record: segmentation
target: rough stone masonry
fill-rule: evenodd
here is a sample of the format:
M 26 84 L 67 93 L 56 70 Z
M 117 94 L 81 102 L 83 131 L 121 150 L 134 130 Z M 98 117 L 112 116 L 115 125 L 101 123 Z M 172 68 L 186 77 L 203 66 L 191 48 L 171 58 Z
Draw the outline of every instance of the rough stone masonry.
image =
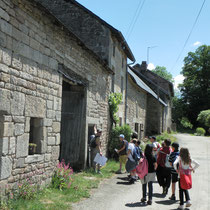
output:
M 85 111 L 86 115 L 84 119 L 85 127 L 84 133 L 87 133 L 89 123 L 96 123 L 103 129 L 102 144 L 104 153 L 108 139 L 109 121 L 108 98 L 110 90 L 110 73 L 106 67 L 100 61 L 97 56 L 85 47 L 79 40 L 63 27 L 44 9 L 32 1 L 22 0 L 1 0 L 0 3 L 0 182 L 1 190 L 4 191 L 6 184 L 10 188 L 16 187 L 17 183 L 29 176 L 37 183 L 44 184 L 49 183 L 54 170 L 58 162 L 60 148 L 62 99 L 62 87 L 64 76 L 58 72 L 58 64 L 65 66 L 70 71 L 87 81 L 86 93 L 86 106 Z M 33 137 L 37 143 L 37 153 L 33 155 L 29 155 L 29 142 Z M 82 151 L 83 163 L 85 162 L 87 145 L 87 136 L 86 134 L 82 143 L 83 147 Z

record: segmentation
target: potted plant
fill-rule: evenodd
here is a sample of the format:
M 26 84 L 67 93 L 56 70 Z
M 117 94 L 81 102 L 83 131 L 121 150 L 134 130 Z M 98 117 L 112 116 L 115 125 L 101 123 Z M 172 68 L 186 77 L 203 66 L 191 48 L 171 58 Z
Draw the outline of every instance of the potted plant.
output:
M 36 153 L 36 149 L 37 145 L 33 143 L 29 143 L 29 155 L 34 155 Z

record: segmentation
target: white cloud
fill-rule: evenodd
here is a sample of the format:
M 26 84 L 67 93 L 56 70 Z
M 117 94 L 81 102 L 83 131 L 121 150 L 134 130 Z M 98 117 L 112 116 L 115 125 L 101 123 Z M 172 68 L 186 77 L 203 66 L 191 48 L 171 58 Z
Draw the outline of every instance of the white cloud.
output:
M 193 43 L 193 46 L 197 46 L 203 44 L 199 41 L 195 41 L 197 42 Z
M 178 85 L 183 83 L 184 77 L 184 76 L 180 74 L 181 75 L 176 75 L 178 76 L 174 77 L 174 86 L 175 90 L 178 90 Z
M 149 63 L 147 69 L 151 70 L 155 69 L 155 65 L 153 63 Z

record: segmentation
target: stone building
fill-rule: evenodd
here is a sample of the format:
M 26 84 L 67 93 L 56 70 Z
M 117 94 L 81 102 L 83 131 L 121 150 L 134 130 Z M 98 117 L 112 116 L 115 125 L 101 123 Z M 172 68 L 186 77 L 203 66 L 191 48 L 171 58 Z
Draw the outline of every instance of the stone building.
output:
M 118 117 L 120 118 L 120 125 L 124 124 L 126 119 L 125 105 L 126 95 L 127 80 L 126 76 L 127 66 L 127 59 L 135 61 L 134 55 L 132 53 L 126 41 L 121 32 L 116 29 L 107 23 L 99 17 L 83 6 L 74 0 L 60 0 L 56 1 L 46 0 L 36 0 L 46 7 L 52 13 L 56 15 L 57 19 L 63 23 L 63 24 L 77 35 L 86 45 L 90 49 L 100 56 L 115 73 L 112 77 L 111 91 L 121 93 L 123 94 L 123 103 L 119 107 Z
M 155 128 L 157 127 L 157 123 L 156 125 L 157 119 L 161 120 L 163 119 L 157 117 L 167 105 L 162 99 L 158 98 L 158 95 L 140 78 L 135 70 L 131 67 L 129 67 L 128 72 L 128 86 L 127 115 L 127 124 L 129 124 L 133 130 L 135 130 L 139 135 L 140 139 L 144 137 L 147 135 L 153 134 L 157 134 L 157 132 L 156 131 L 152 133 L 150 132 L 151 126 L 150 127 L 151 123 L 153 125 L 154 124 L 149 121 L 153 120 L 155 120 Z M 150 107 L 153 106 L 153 109 L 148 109 L 148 107 Z M 155 108 L 154 104 L 159 106 Z M 155 119 L 152 118 L 155 117 Z
M 96 53 L 91 50 L 74 34 L 54 16 L 54 14 L 38 3 L 32 0 L 1 0 L 0 3 L 0 186 L 8 185 L 12 186 L 28 176 L 32 176 L 35 182 L 48 183 L 59 158 L 64 159 L 74 165 L 81 167 L 85 166 L 87 158 L 88 124 L 96 124 L 103 129 L 102 144 L 104 152 L 108 137 L 109 121 L 108 98 L 110 91 L 111 78 L 113 73 L 109 66 Z M 37 145 L 36 151 L 34 155 L 29 155 L 29 143 L 33 143 Z
M 138 76 L 145 82 L 166 105 L 167 106 L 163 106 L 163 103 L 160 103 L 156 100 L 154 100 L 154 97 L 148 97 L 147 102 L 147 134 L 149 134 L 147 135 L 160 133 L 166 131 L 171 131 L 172 125 L 172 104 L 171 100 L 174 95 L 173 84 L 149 70 L 147 70 L 147 66 L 146 62 L 142 62 L 142 64 L 136 64 L 133 68 L 133 69 Z

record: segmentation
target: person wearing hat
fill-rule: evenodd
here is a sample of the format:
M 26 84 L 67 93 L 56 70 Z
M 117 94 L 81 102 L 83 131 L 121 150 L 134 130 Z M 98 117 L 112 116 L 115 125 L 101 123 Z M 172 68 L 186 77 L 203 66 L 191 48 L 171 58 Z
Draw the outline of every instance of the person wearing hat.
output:
M 154 136 L 150 137 L 149 138 L 153 148 L 153 154 L 157 160 L 157 158 L 158 152 L 161 146 L 156 140 L 156 137 Z
M 94 135 L 90 136 L 92 137 L 90 142 L 91 152 L 91 163 L 93 167 L 97 173 L 101 174 L 101 171 L 100 170 L 101 166 L 100 165 L 95 163 L 94 160 L 94 159 L 98 152 L 101 156 L 102 155 L 101 146 L 101 142 L 100 138 L 102 134 L 102 130 L 100 129 L 96 129 L 96 126 L 94 126 Z
M 122 166 L 126 167 L 125 166 L 127 161 L 127 153 L 128 143 L 125 139 L 125 136 L 122 134 L 119 135 L 120 145 L 120 149 L 116 151 L 119 155 L 120 168 L 119 169 L 116 173 L 117 174 L 122 174 Z
M 175 171 L 174 167 L 171 168 L 172 184 L 172 193 L 171 197 L 168 198 L 171 200 L 176 200 L 175 193 L 176 186 L 176 182 L 178 182 L 178 174 L 176 170 Z M 169 157 L 169 161 L 172 167 L 173 165 L 173 164 L 179 155 L 179 144 L 177 142 L 173 142 L 175 143 L 172 143 L 171 148 L 172 146 L 172 152 Z

